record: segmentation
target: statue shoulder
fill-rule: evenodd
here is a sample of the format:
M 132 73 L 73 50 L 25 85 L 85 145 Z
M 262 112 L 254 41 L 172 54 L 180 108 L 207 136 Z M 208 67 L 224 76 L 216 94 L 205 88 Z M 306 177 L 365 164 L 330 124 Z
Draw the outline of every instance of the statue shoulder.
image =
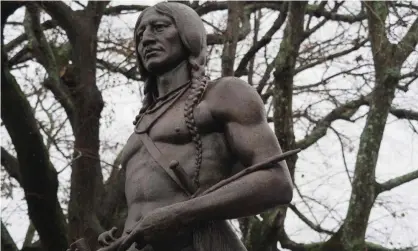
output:
M 227 120 L 234 119 L 242 120 L 243 119 L 259 120 L 265 118 L 265 113 L 263 101 L 255 89 L 246 82 L 236 77 L 224 77 L 215 80 L 208 83 L 206 96 L 205 99 L 208 103 L 210 109 L 215 117 L 222 118 Z

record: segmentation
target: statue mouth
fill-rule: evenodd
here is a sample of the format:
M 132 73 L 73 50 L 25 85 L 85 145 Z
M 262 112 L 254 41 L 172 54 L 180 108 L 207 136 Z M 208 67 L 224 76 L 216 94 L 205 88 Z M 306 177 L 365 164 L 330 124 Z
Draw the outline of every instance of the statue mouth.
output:
M 145 49 L 144 53 L 145 59 L 152 58 L 150 57 L 157 56 L 155 55 L 159 53 L 157 52 L 161 52 L 161 50 L 156 48 L 148 48 L 146 49 Z

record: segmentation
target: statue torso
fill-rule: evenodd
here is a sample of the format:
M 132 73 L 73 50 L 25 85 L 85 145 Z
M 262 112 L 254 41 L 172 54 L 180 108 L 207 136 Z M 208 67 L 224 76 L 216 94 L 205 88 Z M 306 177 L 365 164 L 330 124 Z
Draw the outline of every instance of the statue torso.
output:
M 123 151 L 122 164 L 126 169 L 126 180 L 125 189 L 128 206 L 128 217 L 125 227 L 135 223 L 143 216 L 155 209 L 189 199 L 186 195 L 168 175 L 160 165 L 155 162 L 141 141 L 138 134 L 134 132 L 130 137 Z M 169 160 L 176 160 L 185 171 L 190 180 L 194 180 L 196 173 L 195 163 L 196 147 L 187 128 L 184 115 L 185 102 L 188 97 L 189 89 L 161 115 L 161 113 L 170 103 L 164 105 L 154 112 L 145 115 L 136 127 L 141 131 L 145 131 L 148 127 L 148 134 L 162 154 Z M 225 136 L 222 131 L 223 125 L 212 117 L 209 109 L 210 104 L 203 98 L 194 110 L 194 117 L 201 136 L 203 152 L 199 178 L 200 188 L 205 189 L 231 175 L 232 167 L 236 161 L 228 146 Z

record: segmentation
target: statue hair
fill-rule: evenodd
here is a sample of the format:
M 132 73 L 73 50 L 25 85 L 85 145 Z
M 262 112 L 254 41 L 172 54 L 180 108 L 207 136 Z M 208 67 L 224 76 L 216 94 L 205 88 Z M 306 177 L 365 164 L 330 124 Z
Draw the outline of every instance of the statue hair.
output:
M 137 47 L 136 32 L 137 28 L 141 21 L 143 16 L 148 10 L 153 8 L 159 13 L 167 16 L 171 18 L 175 24 L 184 47 L 189 51 L 188 64 L 190 70 L 191 84 L 188 97 L 185 104 L 184 113 L 185 122 L 189 132 L 195 145 L 196 152 L 195 163 L 195 172 L 193 180 L 194 184 L 199 188 L 199 174 L 202 161 L 202 154 L 203 150 L 201 136 L 199 133 L 194 117 L 194 109 L 197 105 L 202 97 L 206 88 L 208 80 L 205 76 L 206 54 L 207 43 L 206 40 L 206 32 L 202 20 L 194 10 L 184 4 L 173 2 L 162 2 L 144 10 L 139 16 L 134 30 L 135 38 L 135 49 L 137 57 L 140 74 L 145 80 L 143 105 L 135 119 L 134 124 L 136 124 L 138 120 L 148 108 L 154 104 L 154 95 L 157 91 L 156 80 L 146 69 L 141 61 Z

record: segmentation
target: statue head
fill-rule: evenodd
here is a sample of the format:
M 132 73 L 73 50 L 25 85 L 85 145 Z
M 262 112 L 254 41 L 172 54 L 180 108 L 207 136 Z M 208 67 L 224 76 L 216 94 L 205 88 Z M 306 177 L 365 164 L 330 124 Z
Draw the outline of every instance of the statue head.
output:
M 136 125 L 140 117 L 146 113 L 147 109 L 153 105 L 155 101 L 153 93 L 156 92 L 156 88 L 155 77 L 159 75 L 157 67 L 164 66 L 167 72 L 183 61 L 187 61 L 190 70 L 191 82 L 190 90 L 184 107 L 184 114 L 185 122 L 196 148 L 195 173 L 193 180 L 197 188 L 199 185 L 199 173 L 202 160 L 202 142 L 200 134 L 194 119 L 193 111 L 203 96 L 207 85 L 207 80 L 205 76 L 206 54 L 207 43 L 206 38 L 207 35 L 202 21 L 198 14 L 191 8 L 184 4 L 172 2 L 162 2 L 144 10 L 140 15 L 135 26 L 135 38 L 136 52 L 140 73 L 145 80 L 143 105 L 135 119 L 134 124 Z M 154 17 L 163 22 L 162 28 L 154 25 L 154 33 L 145 33 L 145 27 Z M 162 52 L 146 52 L 147 45 L 154 49 L 162 49 Z M 167 32 L 158 37 L 151 37 L 157 34 L 159 30 Z M 172 27 L 166 26 L 165 28 L 164 25 L 173 25 Z M 153 48 L 151 43 L 155 43 Z
M 135 26 L 135 42 L 138 64 L 141 76 L 147 81 L 159 74 L 159 71 L 169 71 L 183 61 L 188 61 L 189 65 L 191 69 L 198 70 L 200 75 L 204 76 L 204 67 L 206 63 L 206 32 L 202 21 L 196 12 L 185 4 L 170 2 L 161 2 L 144 10 L 140 15 Z

